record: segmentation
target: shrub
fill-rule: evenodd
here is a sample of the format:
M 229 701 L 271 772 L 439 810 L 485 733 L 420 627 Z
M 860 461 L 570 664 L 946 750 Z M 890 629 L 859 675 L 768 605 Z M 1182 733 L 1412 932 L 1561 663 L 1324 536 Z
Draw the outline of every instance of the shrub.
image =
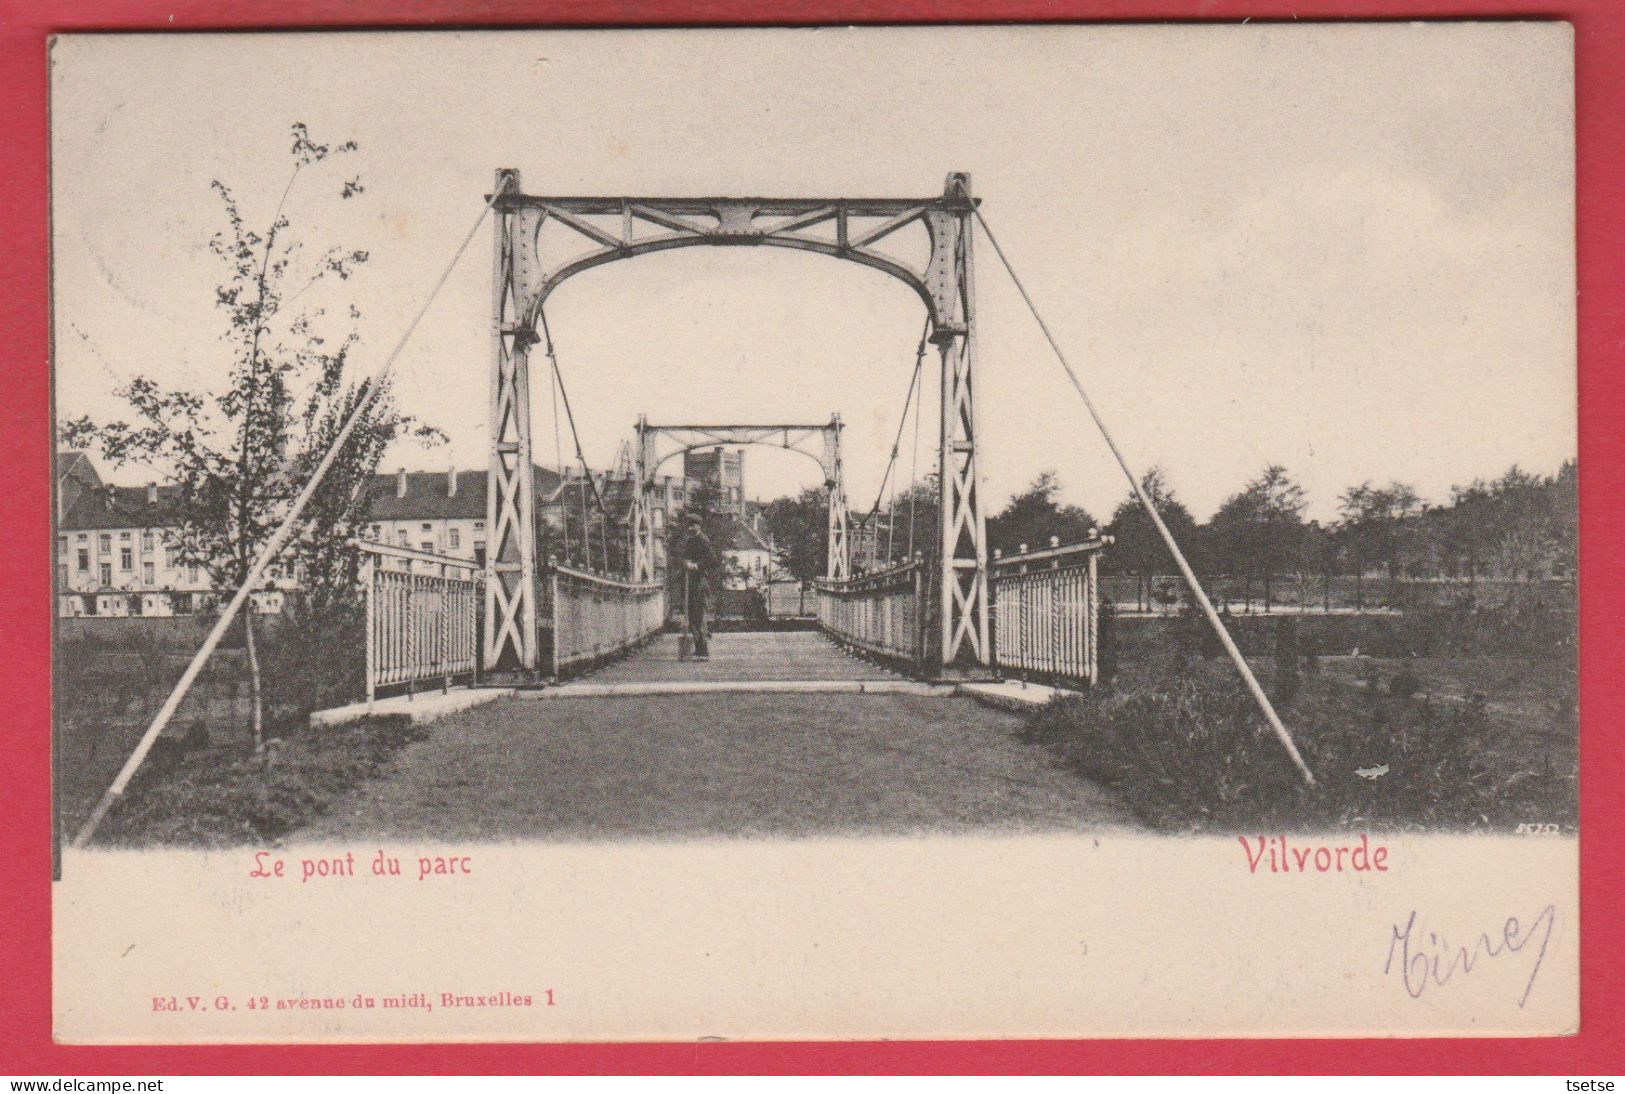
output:
M 1217 663 L 1179 674 L 1166 662 L 1142 684 L 1056 701 L 1035 715 L 1026 729 L 1027 740 L 1047 747 L 1065 767 L 1117 789 L 1144 820 L 1159 829 L 1182 832 L 1240 832 L 1322 830 L 1346 828 L 1373 830 L 1507 828 L 1532 816 L 1573 815 L 1570 791 L 1548 767 L 1541 771 L 1497 771 L 1487 761 L 1488 710 L 1482 696 L 1448 712 L 1430 701 L 1415 702 L 1403 693 L 1386 695 L 1373 683 L 1360 701 L 1324 677 L 1281 714 L 1300 730 L 1296 742 L 1318 783 L 1306 787 L 1235 676 Z
M 1297 621 L 1289 617 L 1278 619 L 1276 629 L 1276 666 L 1275 685 L 1277 701 L 1284 703 L 1290 702 L 1298 693 L 1301 681 L 1299 666 L 1298 637 Z
M 1390 680 L 1388 686 L 1388 693 L 1393 698 L 1403 700 L 1408 699 L 1420 693 L 1422 689 L 1421 681 L 1411 667 L 1407 665 L 1395 674 Z
M 1108 597 L 1102 597 L 1099 603 L 1097 618 L 1097 676 L 1101 685 L 1110 686 L 1118 673 L 1119 627 L 1114 602 Z

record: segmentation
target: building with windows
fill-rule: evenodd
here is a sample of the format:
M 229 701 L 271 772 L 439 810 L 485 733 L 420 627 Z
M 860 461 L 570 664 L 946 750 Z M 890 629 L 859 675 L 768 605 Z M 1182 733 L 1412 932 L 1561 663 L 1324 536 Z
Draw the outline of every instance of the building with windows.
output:
M 486 470 L 433 472 L 399 470 L 392 474 L 376 474 L 369 489 L 367 539 L 419 551 L 472 560 L 484 565 L 487 549 Z M 532 471 L 538 510 L 544 512 L 548 500 L 557 493 L 562 481 L 557 472 L 536 465 Z
M 58 456 L 57 523 L 55 588 L 60 616 L 168 616 L 190 614 L 212 608 L 216 598 L 207 575 L 199 566 L 181 564 L 166 513 L 175 502 L 176 488 L 153 484 L 137 487 L 106 485 L 84 452 L 64 452 Z M 282 611 L 285 592 L 295 584 L 290 576 L 273 567 L 267 589 L 252 595 L 253 608 L 261 613 Z
M 738 520 L 743 521 L 747 518 L 744 477 L 744 453 L 740 450 L 730 451 L 720 446 L 713 449 L 695 450 L 683 453 L 684 477 L 696 486 L 709 488 L 717 500 L 717 509 L 731 513 Z
M 764 588 L 774 577 L 774 545 L 763 524 L 760 509 L 752 505 L 751 519 L 733 522 L 732 539 L 720 552 L 725 564 L 724 586 L 737 589 Z
M 106 485 L 85 452 L 58 453 L 56 589 L 59 613 L 64 616 L 165 616 L 191 614 L 212 608 L 218 599 L 203 568 L 179 564 L 172 528 L 178 488 L 154 484 L 138 487 Z M 412 550 L 484 563 L 487 549 L 486 471 L 401 471 L 375 475 L 369 487 L 365 538 Z M 586 488 L 582 479 L 536 465 L 533 476 L 538 518 L 558 540 L 578 532 L 579 493 Z M 656 557 L 663 560 L 668 514 L 683 503 L 682 481 L 663 476 L 655 489 Z M 297 588 L 297 577 L 273 566 L 268 590 L 253 594 L 254 608 L 261 612 L 281 612 L 287 591 Z M 594 476 L 602 491 L 611 492 L 607 476 Z

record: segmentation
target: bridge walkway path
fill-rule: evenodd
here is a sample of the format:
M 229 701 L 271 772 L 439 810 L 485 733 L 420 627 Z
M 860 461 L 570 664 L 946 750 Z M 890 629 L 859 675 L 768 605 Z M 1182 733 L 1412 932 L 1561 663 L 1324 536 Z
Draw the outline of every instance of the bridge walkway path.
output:
M 571 685 L 508 698 L 431 723 L 428 738 L 405 748 L 380 777 L 360 787 L 294 840 L 549 841 L 950 834 L 1076 833 L 1137 824 L 1115 794 L 1056 765 L 1043 748 L 1022 742 L 1023 718 L 938 692 L 877 693 L 899 677 L 850 656 L 817 633 L 717 634 L 710 662 L 678 661 L 675 637 L 665 636 L 578 686 L 623 685 L 628 694 L 571 693 Z M 742 675 L 769 689 L 790 683 L 863 683 L 871 691 L 738 691 Z M 711 681 L 718 689 L 649 694 L 647 687 L 691 688 Z
M 599 685 L 614 684 L 723 681 L 731 682 L 897 680 L 904 677 L 848 654 L 818 631 L 787 631 L 779 632 L 725 632 L 712 635 L 709 661 L 679 660 L 679 636 L 664 633 L 625 658 L 591 674 L 586 680 Z

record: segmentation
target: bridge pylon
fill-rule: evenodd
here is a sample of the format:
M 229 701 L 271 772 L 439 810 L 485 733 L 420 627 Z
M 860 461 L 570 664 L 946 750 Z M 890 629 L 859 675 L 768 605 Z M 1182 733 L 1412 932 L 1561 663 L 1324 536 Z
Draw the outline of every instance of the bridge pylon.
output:
M 947 177 L 943 201 L 924 215 L 933 246 L 925 279 L 935 302 L 931 338 L 941 356 L 939 460 L 939 554 L 936 669 L 945 674 L 954 669 L 985 669 L 990 666 L 988 560 L 983 484 L 980 457 L 980 418 L 976 403 L 976 347 L 973 248 L 975 206 L 968 174 L 954 173 Z
M 635 482 L 628 532 L 630 539 L 631 578 L 636 583 L 648 583 L 656 580 L 656 565 L 653 521 L 656 459 L 655 454 L 656 432 L 649 427 L 647 415 L 640 415 L 636 428 L 636 438 L 633 456 L 633 470 Z
M 539 340 L 531 317 L 540 293 L 532 263 L 526 261 L 527 238 L 533 239 L 538 218 L 534 211 L 499 200 L 493 203 L 494 230 L 493 355 L 489 410 L 489 470 L 487 490 L 487 548 L 484 613 L 483 661 L 486 671 L 533 673 L 539 669 L 536 536 L 528 358 L 530 347 Z M 501 169 L 496 174 L 497 193 L 519 193 L 520 178 L 518 170 Z
M 513 664 L 532 671 L 537 663 L 537 594 L 527 355 L 544 300 L 564 279 L 604 264 L 662 250 L 700 246 L 781 246 L 861 264 L 897 279 L 918 293 L 929 314 L 932 340 L 941 354 L 940 525 L 932 599 L 933 639 L 927 659 L 938 674 L 985 672 L 990 666 L 988 564 L 976 391 L 976 345 L 972 240 L 976 205 L 968 173 L 949 173 L 941 196 L 911 198 L 542 196 L 522 193 L 518 171 L 502 169 L 492 207 L 497 227 L 491 427 L 491 466 L 485 636 L 486 665 Z M 829 573 L 849 575 L 844 483 L 825 473 L 831 500 Z M 877 246 L 912 225 L 923 225 L 929 240 L 929 258 L 923 270 Z M 538 241 L 543 225 L 551 225 L 585 244 L 586 250 L 556 261 L 545 259 Z M 637 533 L 633 543 L 634 574 L 654 569 L 651 529 Z M 652 488 L 654 469 L 641 445 L 645 490 Z
M 838 413 L 832 416 L 830 425 L 824 434 L 823 463 L 827 498 L 827 557 L 826 576 L 831 579 L 844 579 L 850 576 L 849 513 L 845 492 L 841 451 L 842 421 Z

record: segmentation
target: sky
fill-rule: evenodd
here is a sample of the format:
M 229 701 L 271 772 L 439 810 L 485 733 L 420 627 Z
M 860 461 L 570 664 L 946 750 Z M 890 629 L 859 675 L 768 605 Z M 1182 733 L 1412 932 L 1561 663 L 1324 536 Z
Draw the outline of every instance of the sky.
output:
M 231 185 L 251 225 L 269 221 L 288 176 L 288 126 L 303 121 L 319 142 L 357 141 L 357 153 L 301 176 L 286 209 L 309 254 L 339 242 L 371 254 L 354 279 L 312 292 L 333 319 L 358 307 L 358 370 L 381 366 L 479 214 L 497 167 L 519 168 L 528 194 L 932 197 L 949 171 L 969 171 L 984 214 L 1135 468 L 1157 465 L 1200 519 L 1269 463 L 1282 463 L 1307 488 L 1310 517 L 1334 517 L 1338 493 L 1355 482 L 1406 480 L 1430 500 L 1514 464 L 1546 472 L 1576 453 L 1572 38 L 1566 24 L 1415 24 L 412 33 L 67 37 L 53 47 L 51 110 L 56 397 L 59 416 L 121 417 L 116 388 L 136 374 L 208 390 L 227 369 L 210 238 L 225 222 L 211 180 Z M 849 498 L 863 509 L 875 498 L 896 435 L 924 314 L 904 284 L 857 264 L 774 248 L 687 248 L 609 264 L 563 282 L 546 308 L 588 461 L 607 466 L 637 421 L 820 421 L 842 414 Z M 1128 487 L 984 237 L 976 241 L 982 472 L 994 507 L 1046 469 L 1059 473 L 1065 498 L 1106 519 Z M 385 456 L 385 470 L 485 466 L 490 359 L 491 231 L 487 221 L 435 300 L 396 366 L 401 407 L 449 434 L 437 449 L 404 444 Z M 817 469 L 800 457 L 755 447 L 746 454 L 747 492 L 765 499 L 813 484 Z M 935 355 L 927 359 L 918 449 L 908 422 L 897 463 L 902 480 L 934 467 Z M 554 417 L 545 364 L 536 356 L 532 384 L 536 459 L 555 463 Z M 162 469 L 102 467 L 116 482 L 147 482 Z M 340 202 L 342 180 L 359 176 L 366 193 Z

